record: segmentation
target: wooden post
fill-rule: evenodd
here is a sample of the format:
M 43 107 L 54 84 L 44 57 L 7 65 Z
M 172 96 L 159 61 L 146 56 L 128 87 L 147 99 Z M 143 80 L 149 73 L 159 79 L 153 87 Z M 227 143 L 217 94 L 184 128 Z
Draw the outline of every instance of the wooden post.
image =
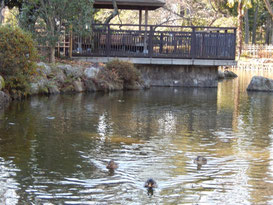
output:
M 141 31 L 142 17 L 142 10 L 139 10 L 139 31 Z
M 72 30 L 72 25 L 70 25 L 69 32 L 69 58 L 72 58 L 72 51 L 73 41 L 72 43 L 73 39 Z
M 146 53 L 148 52 L 147 47 L 147 31 L 148 17 L 148 10 L 149 9 L 145 8 L 145 27 L 144 42 L 144 48 L 143 52 Z
M 110 26 L 108 23 L 107 30 L 106 47 L 106 54 L 108 58 L 110 56 L 111 44 L 111 33 Z
M 152 57 L 153 55 L 153 39 L 154 33 L 153 28 L 154 27 L 150 26 L 149 39 L 149 57 Z
M 196 56 L 196 38 L 195 27 L 192 27 L 191 40 L 191 57 L 193 60 Z

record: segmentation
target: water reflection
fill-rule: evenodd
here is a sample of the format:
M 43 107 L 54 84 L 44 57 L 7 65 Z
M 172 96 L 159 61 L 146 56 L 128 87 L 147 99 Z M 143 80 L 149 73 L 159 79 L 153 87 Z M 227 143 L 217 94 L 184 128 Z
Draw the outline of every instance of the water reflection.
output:
M 266 204 L 272 201 L 272 194 L 273 147 L 272 142 L 273 132 L 273 95 L 269 93 L 247 93 L 245 90 L 250 79 L 249 72 L 240 71 L 238 79 L 220 82 L 218 89 L 155 88 L 148 91 L 141 91 L 69 95 L 61 95 L 46 97 L 34 97 L 20 103 L 13 102 L 10 107 L 0 114 L 0 193 L 1 203 L 16 204 L 42 204 L 46 203 L 59 204 L 91 204 L 96 202 L 102 204 L 182 204 Z M 143 187 L 144 182 L 151 177 L 157 181 L 158 187 L 152 194 Z M 205 156 L 208 161 L 199 169 L 193 160 L 198 156 Z M 112 173 L 105 167 L 112 158 L 120 166 Z

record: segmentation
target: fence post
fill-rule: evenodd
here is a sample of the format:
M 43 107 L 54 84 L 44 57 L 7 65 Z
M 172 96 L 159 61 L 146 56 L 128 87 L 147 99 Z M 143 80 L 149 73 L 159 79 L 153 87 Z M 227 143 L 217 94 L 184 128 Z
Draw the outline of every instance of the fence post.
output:
M 73 40 L 72 29 L 72 25 L 70 25 L 69 28 L 69 58 L 72 58 L 72 52 L 73 48 L 72 50 L 73 44 Z
M 196 38 L 195 27 L 192 27 L 191 42 L 191 55 L 192 59 L 195 59 L 196 55 Z
M 106 54 L 108 58 L 110 56 L 111 42 L 111 36 L 110 25 L 108 24 L 107 28 L 107 32 L 106 47 Z
M 149 57 L 152 57 L 153 55 L 153 41 L 154 33 L 153 28 L 154 27 L 150 26 L 149 39 Z

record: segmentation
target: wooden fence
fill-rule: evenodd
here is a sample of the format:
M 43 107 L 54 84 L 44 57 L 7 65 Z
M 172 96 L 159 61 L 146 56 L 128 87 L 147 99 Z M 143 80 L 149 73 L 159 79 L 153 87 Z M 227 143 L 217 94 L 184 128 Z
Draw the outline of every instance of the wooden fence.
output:
M 243 44 L 242 54 L 248 57 L 255 58 L 273 58 L 273 45 L 269 45 L 251 44 L 245 44 L 244 46 Z
M 93 25 L 92 33 L 84 36 L 73 34 L 72 41 L 72 56 L 93 56 L 97 57 L 101 56 L 106 57 L 138 57 L 157 58 L 204 59 L 227 60 L 235 60 L 236 28 L 201 27 L 162 26 L 148 25 L 150 26 L 111 24 L 113 25 L 97 25 Z

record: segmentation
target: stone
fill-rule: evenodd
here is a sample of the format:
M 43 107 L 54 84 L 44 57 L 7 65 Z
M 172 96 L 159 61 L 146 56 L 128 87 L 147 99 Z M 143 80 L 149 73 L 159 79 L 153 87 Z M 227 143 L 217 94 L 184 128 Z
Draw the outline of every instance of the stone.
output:
M 47 89 L 47 86 L 49 82 L 47 78 L 43 78 L 41 77 L 37 79 L 35 80 L 37 81 L 30 83 L 30 92 L 32 95 L 39 94 L 42 90 L 43 94 Z
M 84 84 L 87 91 L 92 92 L 97 91 L 97 87 L 93 80 L 91 79 L 86 79 L 85 81 L 84 79 Z
M 8 104 L 11 99 L 9 95 L 8 95 L 2 91 L 0 91 L 0 109 L 4 108 L 4 106 Z
M 57 85 L 51 85 L 50 87 L 49 85 L 48 92 L 50 94 L 59 94 L 60 92 L 60 90 Z
M 95 78 L 98 73 L 100 69 L 95 67 L 89 67 L 91 68 L 86 68 L 84 71 L 84 76 L 87 78 Z
M 61 84 L 63 84 L 65 82 L 66 78 L 66 77 L 62 70 L 60 70 L 55 74 L 55 78 L 54 76 L 55 81 L 56 81 Z
M 57 68 L 63 70 L 63 71 L 66 75 L 66 76 L 78 78 L 82 76 L 83 74 L 83 68 L 79 67 L 73 67 L 70 65 L 58 65 Z
M 227 70 L 225 70 L 224 73 L 225 78 L 234 78 L 238 77 L 234 72 Z
M 218 70 L 218 79 L 224 79 L 225 77 L 225 75 L 223 71 L 222 70 Z
M 37 71 L 38 73 L 43 74 L 47 76 L 51 74 L 52 70 L 50 66 L 49 66 L 43 62 L 41 62 L 37 63 L 38 66 Z
M 5 83 L 4 79 L 0 74 L 0 91 L 5 87 Z
M 73 84 L 74 88 L 76 92 L 81 92 L 85 91 L 84 84 L 82 81 L 78 80 L 76 81 L 74 81 Z
M 273 80 L 265 77 L 259 76 L 256 76 L 252 77 L 251 81 L 247 88 L 247 91 L 260 91 L 273 92 Z
M 75 90 L 73 85 L 68 85 L 64 87 L 61 89 L 62 94 L 63 93 L 68 93 L 76 91 Z

